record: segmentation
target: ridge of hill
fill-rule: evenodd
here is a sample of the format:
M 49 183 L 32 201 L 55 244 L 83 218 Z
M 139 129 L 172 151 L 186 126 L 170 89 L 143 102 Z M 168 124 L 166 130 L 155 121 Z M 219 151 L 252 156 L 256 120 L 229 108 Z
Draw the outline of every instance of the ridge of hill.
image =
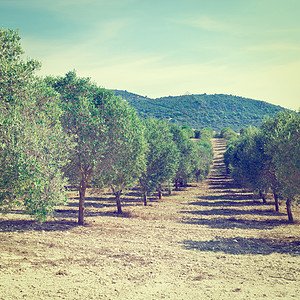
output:
M 271 104 L 264 101 L 251 99 L 232 95 L 220 94 L 215 94 L 211 95 L 205 94 L 192 94 L 177 96 L 164 97 L 153 99 L 132 93 L 122 90 L 112 90 L 116 96 L 120 96 L 138 111 L 139 115 L 144 118 L 153 117 L 167 119 L 179 125 L 187 125 L 192 128 L 199 129 L 209 127 L 216 131 L 220 131 L 223 128 L 228 127 L 238 132 L 242 127 L 257 126 L 267 117 L 273 117 L 277 112 L 287 110 L 280 106 Z

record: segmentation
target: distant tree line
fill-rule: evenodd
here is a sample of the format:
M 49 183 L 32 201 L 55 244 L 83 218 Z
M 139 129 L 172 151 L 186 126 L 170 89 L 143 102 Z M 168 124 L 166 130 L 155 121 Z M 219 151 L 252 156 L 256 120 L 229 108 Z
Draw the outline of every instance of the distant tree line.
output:
M 228 171 L 236 181 L 243 186 L 259 193 L 265 203 L 266 201 L 266 193 L 272 192 L 274 199 L 276 212 L 279 210 L 279 203 L 280 199 L 285 200 L 289 222 L 293 222 L 293 217 L 291 207 L 292 202 L 299 201 L 300 189 L 300 112 L 281 112 L 274 117 L 266 120 L 259 128 L 251 127 L 242 129 L 239 137 L 231 139 L 224 154 L 224 158 Z
M 37 61 L 29 59 L 25 61 L 22 57 L 23 52 L 20 42 L 20 37 L 17 31 L 2 29 L 0 33 L 0 204 L 0 211 L 4 212 L 18 205 L 41 221 L 52 214 L 56 205 L 66 203 L 66 185 L 75 185 L 79 193 L 79 201 L 78 224 L 84 224 L 85 195 L 88 187 L 102 188 L 110 187 L 116 199 L 118 213 L 122 213 L 120 198 L 124 189 L 138 185 L 145 205 L 147 205 L 147 196 L 155 192 L 161 197 L 164 185 L 171 194 L 172 187 L 178 189 L 194 179 L 201 180 L 208 175 L 212 161 L 213 151 L 211 141 L 212 131 L 207 129 L 199 131 L 197 140 L 191 140 L 196 133 L 187 126 L 182 128 L 169 122 L 153 118 L 141 120 L 134 109 L 120 97 L 115 96 L 111 91 L 99 87 L 88 78 L 79 78 L 73 70 L 64 76 L 40 78 L 33 73 L 41 66 Z

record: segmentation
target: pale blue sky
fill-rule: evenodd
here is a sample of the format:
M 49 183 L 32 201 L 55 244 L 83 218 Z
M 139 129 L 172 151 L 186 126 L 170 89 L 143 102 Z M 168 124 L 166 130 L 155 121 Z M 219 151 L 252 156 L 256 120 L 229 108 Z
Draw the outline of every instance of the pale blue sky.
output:
M 0 0 L 0 22 L 4 28 L 19 29 L 25 54 L 42 62 L 42 68 L 39 75 L 63 75 L 74 68 L 80 76 L 87 76 L 101 86 L 108 88 L 122 89 L 153 98 L 172 95 L 181 95 L 187 92 L 197 94 L 205 93 L 210 94 L 219 93 L 230 94 L 262 100 L 289 108 L 296 109 L 300 108 L 300 0 L 147 0 Z

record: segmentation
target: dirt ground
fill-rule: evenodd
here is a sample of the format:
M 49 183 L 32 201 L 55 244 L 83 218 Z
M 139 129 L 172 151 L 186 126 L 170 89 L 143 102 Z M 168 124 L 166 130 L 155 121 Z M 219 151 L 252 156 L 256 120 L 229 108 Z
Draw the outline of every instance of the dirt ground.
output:
M 201 299 L 300 299 L 300 212 L 297 206 L 293 208 L 295 224 L 288 224 L 284 205 L 280 207 L 281 213 L 274 212 L 274 206 L 271 199 L 266 206 L 252 194 L 236 187 L 225 173 L 222 155 L 225 146 L 222 140 L 214 139 L 215 156 L 213 169 L 210 176 L 206 181 L 192 185 L 160 200 L 152 198 L 149 206 L 144 207 L 136 191 L 131 191 L 123 196 L 123 216 L 117 216 L 114 199 L 109 193 L 89 194 L 86 205 L 86 226 L 76 226 L 78 195 L 74 192 L 70 192 L 70 203 L 66 206 L 57 208 L 54 217 L 42 224 L 37 223 L 17 209 L 4 216 L 0 216 L 0 299 Z

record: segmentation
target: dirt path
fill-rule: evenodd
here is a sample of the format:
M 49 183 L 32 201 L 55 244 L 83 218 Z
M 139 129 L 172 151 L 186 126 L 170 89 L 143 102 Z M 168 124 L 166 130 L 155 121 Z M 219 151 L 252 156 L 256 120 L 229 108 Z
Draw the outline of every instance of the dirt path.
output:
M 222 154 L 225 146 L 222 140 L 214 139 L 215 156 L 213 169 L 209 178 L 201 183 L 195 184 L 160 201 L 153 199 L 148 207 L 143 207 L 133 190 L 124 197 L 124 208 L 125 214 L 121 217 L 116 215 L 114 201 L 109 194 L 90 195 L 87 202 L 87 226 L 76 226 L 77 195 L 70 193 L 70 205 L 56 209 L 55 218 L 41 225 L 16 211 L 0 218 L 0 299 L 186 299 L 298 299 L 300 292 L 300 238 L 299 211 L 295 211 L 295 218 L 299 222 L 294 225 L 287 224 L 285 213 L 275 213 L 272 205 L 262 205 L 252 194 L 237 188 L 226 174 L 222 160 Z

